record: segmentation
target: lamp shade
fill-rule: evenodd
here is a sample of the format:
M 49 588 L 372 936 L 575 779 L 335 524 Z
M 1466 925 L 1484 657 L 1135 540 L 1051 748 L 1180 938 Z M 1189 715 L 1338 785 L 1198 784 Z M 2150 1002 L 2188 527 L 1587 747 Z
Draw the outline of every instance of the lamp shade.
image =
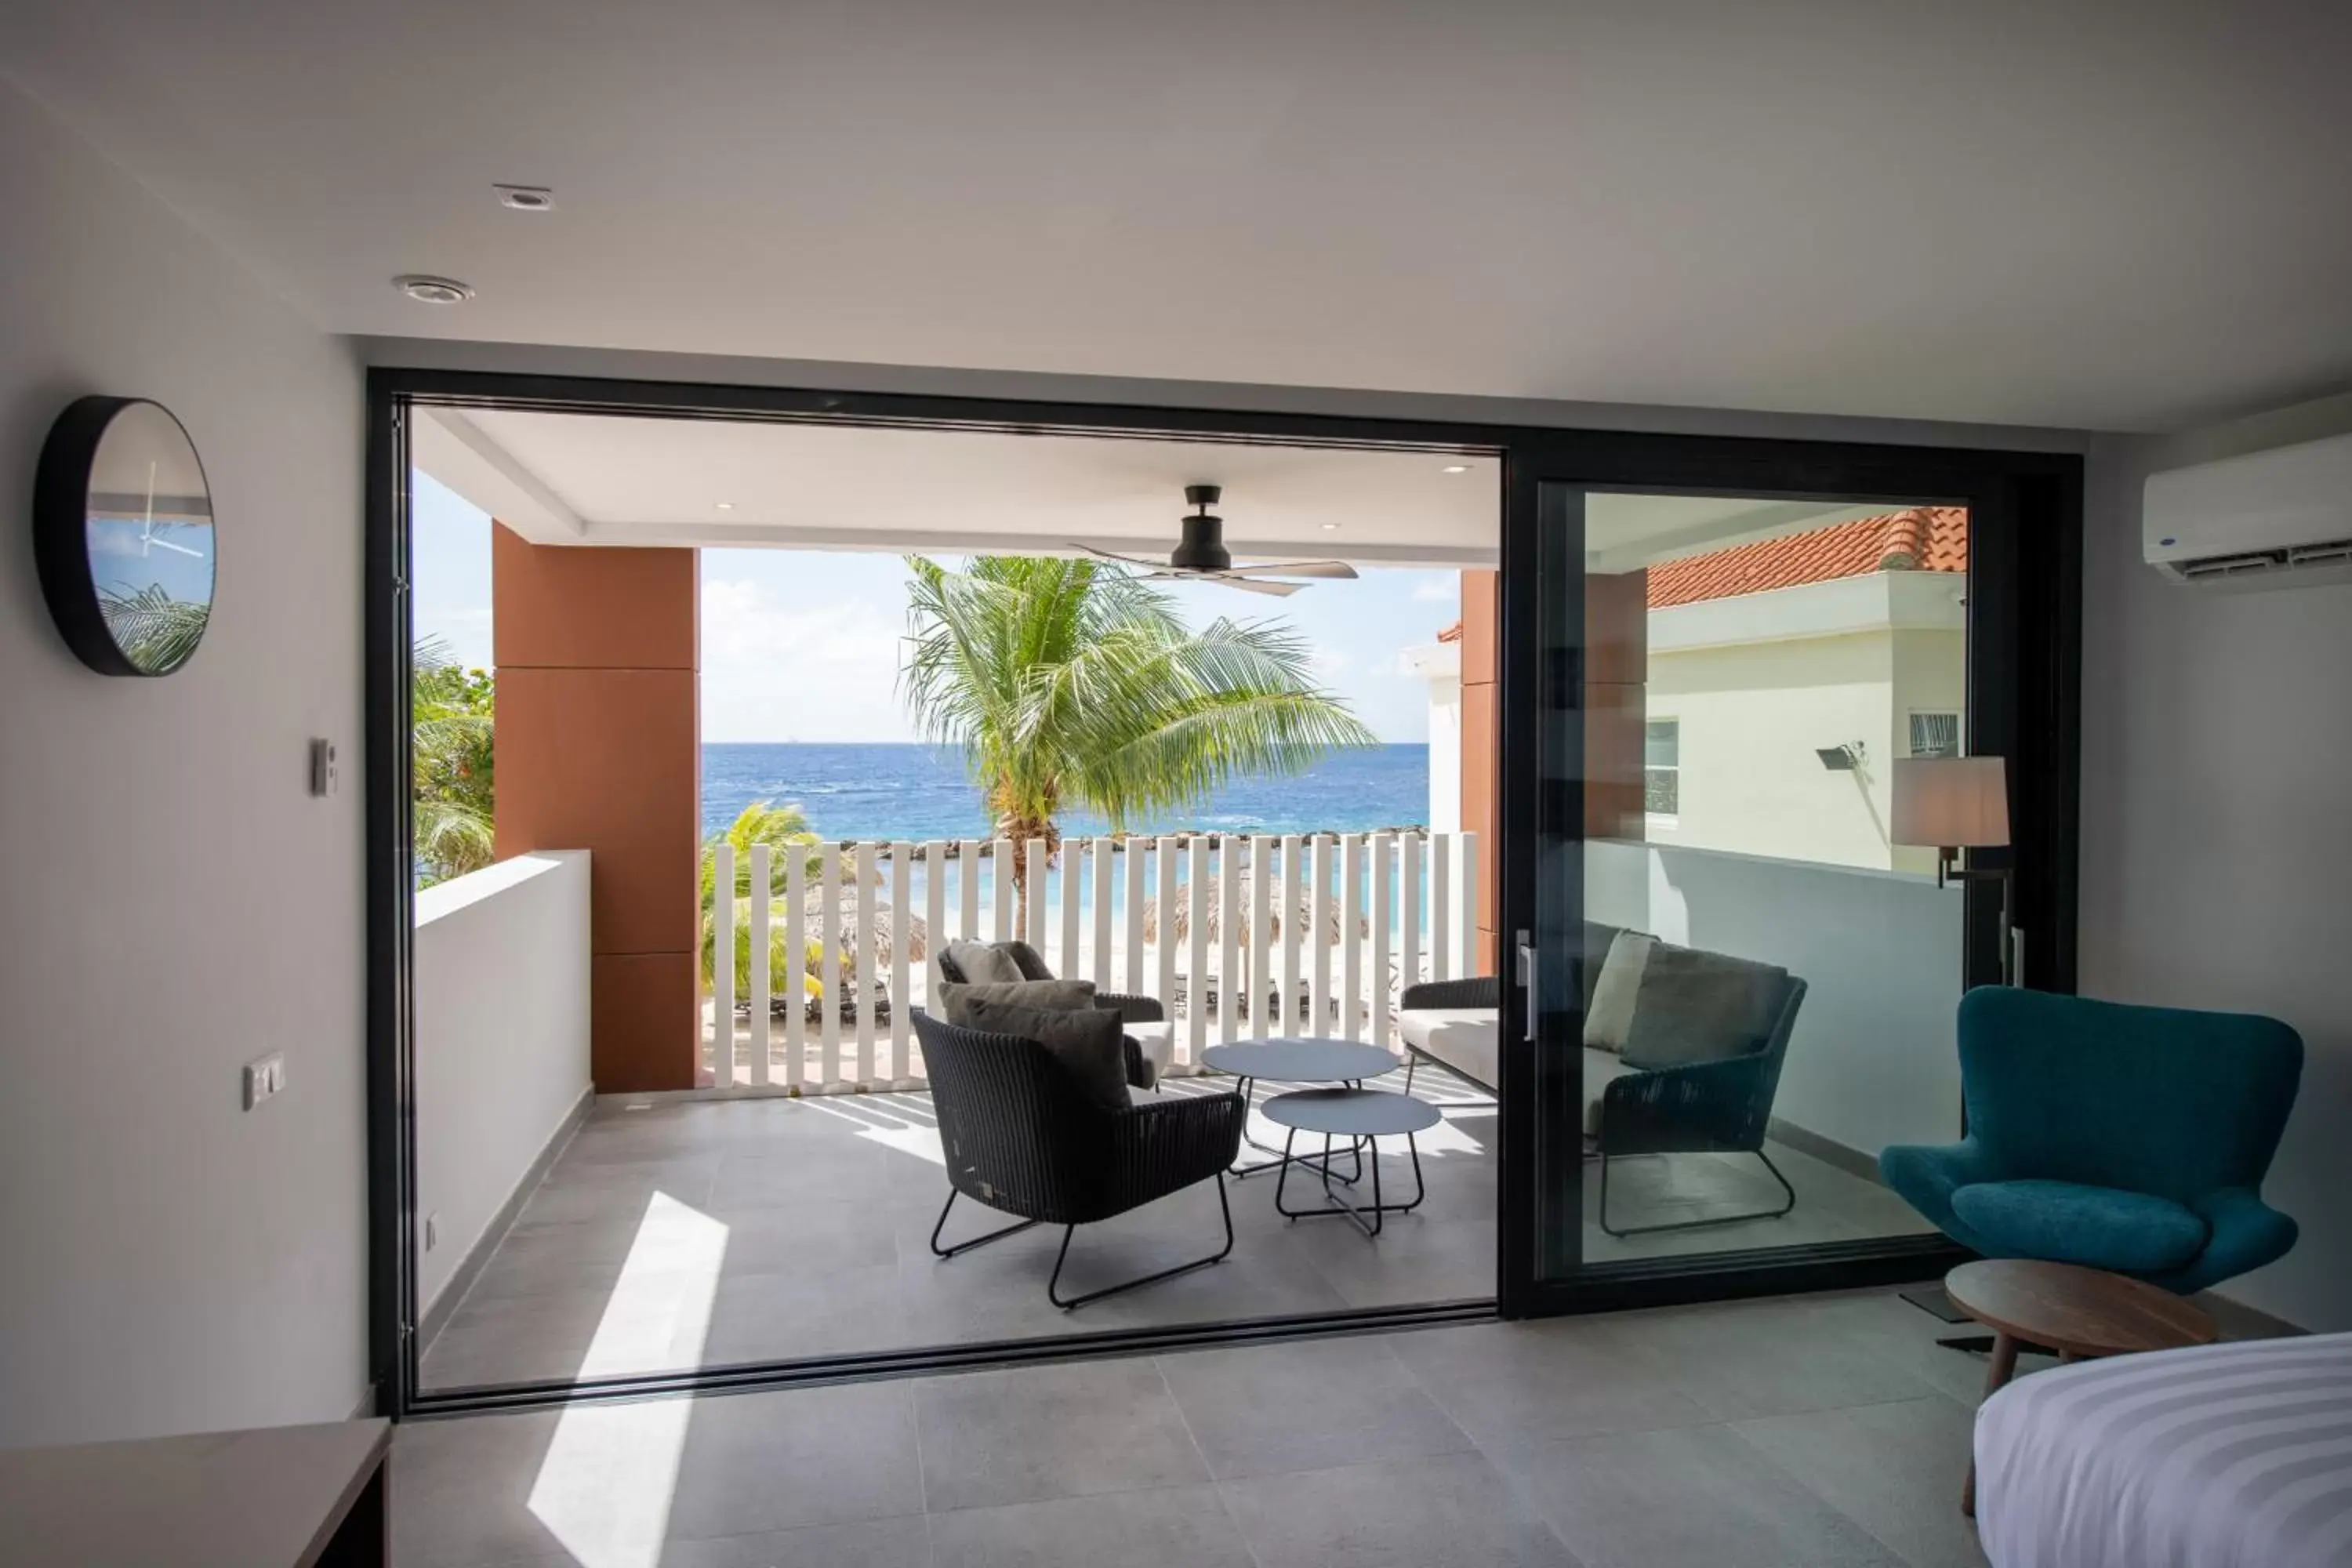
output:
M 1929 847 L 2001 847 L 2011 843 L 2005 760 L 1996 756 L 1899 759 L 1893 764 L 1891 841 L 1900 845 Z

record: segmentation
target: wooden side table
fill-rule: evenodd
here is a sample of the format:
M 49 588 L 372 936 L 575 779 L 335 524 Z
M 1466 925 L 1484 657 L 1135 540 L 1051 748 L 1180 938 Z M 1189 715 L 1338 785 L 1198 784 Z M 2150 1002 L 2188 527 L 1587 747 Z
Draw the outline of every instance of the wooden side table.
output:
M 1957 1307 L 1995 1332 L 1985 1391 L 1988 1397 L 2012 1380 L 2021 1346 L 2032 1344 L 2056 1352 L 2062 1363 L 2210 1343 L 2220 1339 L 2219 1327 L 2206 1312 L 2170 1292 L 2127 1277 L 2074 1265 L 2020 1259 L 1972 1261 L 1947 1275 L 1944 1289 Z M 1972 1459 L 1962 1496 L 1962 1512 L 1974 1517 L 1976 1473 Z

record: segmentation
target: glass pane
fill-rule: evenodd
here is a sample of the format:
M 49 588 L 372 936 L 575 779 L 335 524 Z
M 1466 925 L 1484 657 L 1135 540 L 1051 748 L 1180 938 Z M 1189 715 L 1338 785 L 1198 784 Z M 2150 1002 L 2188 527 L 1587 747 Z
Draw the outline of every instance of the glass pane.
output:
M 1962 894 L 1935 882 L 1935 848 L 1895 842 L 1890 832 L 1895 760 L 1958 754 L 1965 745 L 1969 515 L 1958 508 L 1570 492 L 1580 501 L 1580 581 L 1556 571 L 1559 637 L 1576 638 L 1580 686 L 1558 714 L 1577 731 L 1548 765 L 1576 779 L 1582 820 L 1548 824 L 1547 845 L 1574 843 L 1579 863 L 1545 942 L 1566 953 L 1580 993 L 1547 1012 L 1540 1055 L 1577 1054 L 1581 1214 L 1571 1267 L 1558 1237 L 1547 1265 L 1558 1273 L 1640 1267 L 1658 1258 L 1927 1233 L 1929 1225 L 1878 1178 L 1878 1153 L 1890 1143 L 1951 1142 L 1959 1135 L 1960 1097 L 1953 1016 L 1962 985 Z

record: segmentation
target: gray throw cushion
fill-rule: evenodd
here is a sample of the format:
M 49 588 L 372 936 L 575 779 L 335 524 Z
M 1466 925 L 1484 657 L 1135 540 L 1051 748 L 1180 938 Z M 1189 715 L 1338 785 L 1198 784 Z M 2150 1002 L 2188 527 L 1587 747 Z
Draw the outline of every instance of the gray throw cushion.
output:
M 1041 1008 L 981 995 L 965 999 L 970 1027 L 983 1033 L 1016 1036 L 1040 1044 L 1088 1097 L 1112 1109 L 1125 1109 L 1132 1103 L 1128 1086 L 1123 1031 L 1117 1013 L 1090 1007 L 1081 1010 Z
M 1738 1058 L 1762 1049 L 1778 1020 L 1788 975 L 1782 968 L 1726 955 L 1657 942 L 1653 945 L 1643 966 L 1633 1015 L 1621 1055 L 1627 1066 L 1646 1070 Z
M 980 984 L 1019 982 L 1026 978 L 1011 953 L 999 945 L 975 941 L 956 941 L 947 944 L 942 956 L 952 968 L 950 973 L 960 975 L 961 983 Z
M 980 984 L 943 984 L 937 999 L 940 1014 L 951 1025 L 972 1029 L 980 1026 L 971 1021 L 970 1012 L 972 1002 L 981 1000 L 1045 1010 L 1095 1011 L 1095 986 L 1090 981 L 1013 981 Z M 1116 1023 L 1118 1015 L 1106 1012 Z

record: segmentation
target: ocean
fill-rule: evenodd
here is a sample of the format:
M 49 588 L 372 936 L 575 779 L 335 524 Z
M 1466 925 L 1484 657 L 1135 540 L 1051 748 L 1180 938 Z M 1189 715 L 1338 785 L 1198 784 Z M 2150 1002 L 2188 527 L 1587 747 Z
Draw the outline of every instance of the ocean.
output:
M 990 817 L 958 752 L 922 744 L 710 743 L 702 748 L 702 817 L 705 835 L 721 829 L 753 800 L 797 804 L 823 839 L 923 840 L 989 837 Z M 1425 824 L 1428 816 L 1429 748 L 1424 744 L 1393 744 L 1339 754 L 1297 778 L 1237 780 L 1198 809 L 1129 824 L 1138 833 L 1197 830 L 1275 835 L 1312 830 L 1354 832 Z M 1065 836 L 1082 837 L 1103 830 L 1101 821 L 1074 810 L 1059 819 Z
M 713 743 L 703 746 L 703 822 L 706 837 L 723 828 L 752 800 L 798 804 L 823 840 L 921 841 L 989 838 L 992 823 L 957 752 L 919 744 Z M 1360 832 L 1424 825 L 1428 816 L 1429 748 L 1424 744 L 1392 744 L 1339 755 L 1296 778 L 1236 781 L 1197 810 L 1129 823 L 1130 830 L 1145 834 L 1195 830 L 1276 836 L 1297 832 Z M 950 910 L 959 907 L 963 876 L 973 875 L 982 909 L 993 908 L 995 868 L 992 857 L 949 867 L 943 895 Z M 1072 811 L 1058 820 L 1066 837 L 1082 837 L 1103 830 L 1101 820 Z M 1079 903 L 1087 926 L 1097 890 L 1089 861 L 1079 861 Z M 1044 889 L 1048 908 L 1058 910 L 1069 861 L 1050 868 Z M 919 859 L 912 867 L 911 905 L 925 908 L 928 870 Z M 1158 865 L 1156 857 L 1145 858 L 1143 892 L 1158 896 Z M 1122 877 L 1109 889 L 1114 909 L 1123 914 L 1128 898 Z M 1225 858 L 1221 848 L 1209 853 L 1208 870 L 1218 874 Z M 1391 899 L 1391 921 L 1399 913 L 1402 884 Z M 1335 856 L 1331 881 L 1336 893 L 1341 871 Z

